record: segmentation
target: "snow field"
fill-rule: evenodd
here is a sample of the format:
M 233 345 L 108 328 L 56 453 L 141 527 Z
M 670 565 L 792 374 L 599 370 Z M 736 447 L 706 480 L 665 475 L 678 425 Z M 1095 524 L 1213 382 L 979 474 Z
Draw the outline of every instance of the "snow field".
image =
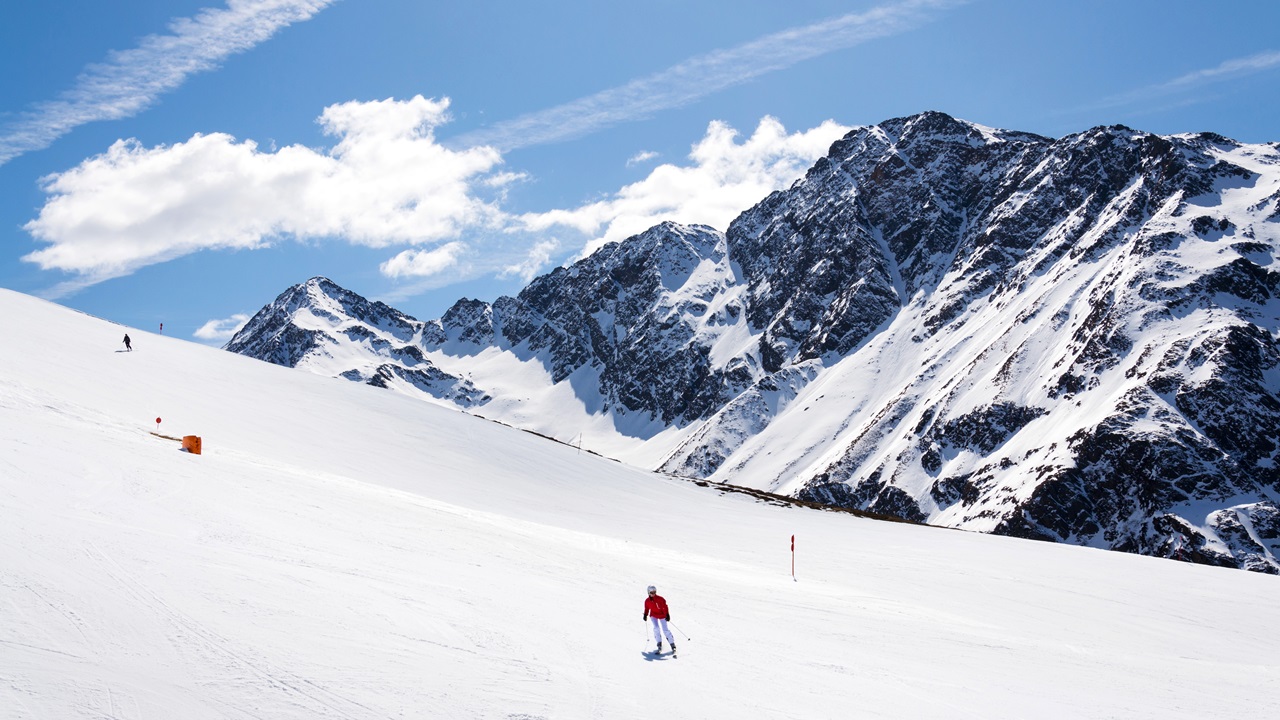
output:
M 638 470 L 524 433 L 394 393 L 277 367 L 181 341 L 129 329 L 136 352 L 116 352 L 125 328 L 0 290 L 0 329 L 9 341 L 0 346 L 0 718 L 560 718 L 687 717 L 1139 718 L 1270 717 L 1280 708 L 1280 666 L 1271 644 L 1280 627 L 1277 578 L 1085 549 L 864 520 L 843 514 L 777 507 Z M 647 662 L 640 652 L 653 641 L 641 617 L 644 586 L 652 582 L 672 605 L 681 657 Z M 205 455 L 192 456 L 149 434 L 158 415 L 165 435 L 201 434 Z M 788 540 L 796 534 L 798 583 L 789 577 Z

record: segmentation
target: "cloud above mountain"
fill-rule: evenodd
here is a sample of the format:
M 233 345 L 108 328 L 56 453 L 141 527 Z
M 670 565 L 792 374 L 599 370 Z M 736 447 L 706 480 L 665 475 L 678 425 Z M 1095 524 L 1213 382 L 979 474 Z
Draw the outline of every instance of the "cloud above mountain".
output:
M 511 149 L 565 140 L 673 108 L 811 58 L 917 28 L 966 0 L 891 0 L 882 5 L 765 35 L 737 46 L 693 56 L 666 69 L 554 107 L 523 115 L 440 142 L 435 131 L 448 120 L 448 98 L 345 102 L 325 108 L 318 122 L 337 141 L 328 149 L 293 145 L 265 150 L 254 141 L 216 132 L 161 147 L 126 138 L 74 167 L 42 179 L 47 202 L 24 228 L 42 246 L 22 259 L 69 277 L 44 294 L 56 298 L 155 263 L 206 250 L 263 248 L 283 240 L 336 241 L 377 248 L 396 247 L 398 251 L 379 265 L 382 275 L 400 284 L 401 296 L 426 277 L 434 287 L 483 275 L 530 277 L 577 248 L 584 254 L 665 219 L 724 227 L 734 215 L 797 178 L 845 128 L 830 121 L 790 136 L 773 118 L 765 118 L 744 142 L 728 124 L 713 122 L 684 163 L 661 163 L 644 179 L 579 207 L 511 210 L 507 195 L 529 174 L 500 168 Z M 226 9 L 211 9 L 172 23 L 169 34 L 145 37 L 136 49 L 111 54 L 107 62 L 87 69 L 74 89 L 0 129 L 0 161 L 45 145 L 81 123 L 136 114 L 193 73 L 214 68 L 223 58 L 254 46 L 289 24 L 307 19 L 337 0 L 229 0 Z M 635 149 L 630 166 L 657 160 L 656 152 Z
M 105 61 L 86 67 L 72 88 L 60 94 L 55 100 L 39 103 L 0 128 L 0 165 L 27 152 L 42 149 L 80 125 L 96 121 L 118 119 L 133 116 L 151 106 L 160 96 L 181 86 L 190 75 L 216 68 L 227 57 L 245 51 L 265 41 L 285 27 L 310 18 L 337 0 L 229 0 L 226 8 L 204 9 L 191 17 L 172 20 L 169 33 L 146 36 L 132 49 L 111 52 Z
M 1110 96 L 1093 103 L 1074 109 L 1073 112 L 1121 107 L 1142 107 L 1158 102 L 1174 102 L 1182 104 L 1193 104 L 1207 101 L 1212 96 L 1206 89 L 1215 85 L 1265 72 L 1273 72 L 1280 67 L 1280 50 L 1268 50 L 1247 56 L 1227 59 L 1214 66 L 1187 72 L 1173 79 Z
M 967 0 L 899 0 L 864 10 L 769 34 L 736 46 L 696 56 L 648 76 L 550 108 L 533 112 L 468 133 L 451 141 L 459 146 L 488 145 L 506 152 L 518 148 L 564 140 L 584 135 L 614 125 L 650 116 L 662 110 L 683 106 L 716 92 L 822 55 L 911 30 L 932 20 L 943 11 L 965 4 Z
M 748 139 L 740 143 L 738 131 L 719 120 L 709 124 L 706 135 L 691 149 L 688 165 L 660 164 L 643 180 L 626 186 L 605 199 L 575 208 L 522 215 L 520 221 L 530 231 L 541 232 L 560 226 L 574 229 L 591 239 L 583 250 L 584 256 L 606 243 L 622 240 L 666 220 L 689 224 L 706 224 L 724 230 L 734 217 L 772 192 L 785 188 L 797 179 L 849 129 L 830 120 L 810 130 L 789 134 L 779 120 L 766 116 Z
M 193 336 L 199 339 L 210 342 L 224 343 L 232 338 L 249 321 L 250 316 L 246 314 L 235 314 L 227 318 L 210 320 L 194 331 Z
M 383 275 L 398 282 L 431 277 L 434 283 L 484 274 L 530 277 L 551 262 L 553 249 L 589 251 L 665 220 L 725 226 L 736 214 L 798 178 L 847 128 L 830 121 L 809 130 L 789 134 L 779 121 L 766 117 L 745 141 L 726 123 L 712 122 L 683 165 L 668 163 L 655 167 L 646 178 L 585 206 L 515 214 L 504 207 L 509 188 L 526 179 L 526 174 L 506 169 L 501 154 L 491 147 L 448 148 L 437 140 L 435 130 L 448 121 L 449 99 L 412 99 L 341 103 L 326 108 L 317 121 L 336 142 L 328 149 L 292 145 L 270 150 L 223 133 L 199 134 L 174 145 L 147 147 L 133 140 L 115 142 L 107 151 L 42 181 L 49 200 L 25 229 L 46 246 L 22 258 L 44 269 L 70 273 L 74 276 L 48 294 L 55 297 L 157 263 L 204 250 L 264 248 L 283 240 L 334 241 L 375 248 L 402 248 L 379 267 Z
M 328 151 L 293 145 L 269 152 L 225 134 L 196 135 L 179 144 L 148 148 L 135 141 L 118 141 L 109 150 L 43 182 L 50 199 L 25 229 L 48 246 L 23 258 L 45 269 L 75 272 L 86 285 L 200 250 L 261 248 L 281 237 L 312 239 L 339 237 L 350 243 L 374 247 L 425 243 L 455 238 L 463 230 L 497 223 L 501 212 L 476 194 L 476 185 L 502 162 L 496 150 L 481 147 L 458 151 L 442 147 L 434 138 L 433 130 L 447 119 L 448 100 L 432 100 L 417 96 L 411 99 L 345 103 L 327 107 L 318 120 L 326 133 L 339 139 Z

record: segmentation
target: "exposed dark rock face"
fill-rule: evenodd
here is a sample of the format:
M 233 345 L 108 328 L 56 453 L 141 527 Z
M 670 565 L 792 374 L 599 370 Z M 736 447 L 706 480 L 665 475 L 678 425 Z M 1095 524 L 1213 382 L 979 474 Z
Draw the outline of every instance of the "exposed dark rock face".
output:
M 811 500 L 951 526 L 1278 573 L 1280 478 L 1280 145 L 1244 145 L 1214 134 L 1161 137 L 1114 125 L 1055 139 L 976 126 L 938 113 L 926 113 L 853 130 L 795 184 L 742 213 L 725 232 L 665 223 L 538 278 L 514 298 L 460 301 L 439 320 L 424 324 L 318 280 L 288 291 L 256 317 L 227 348 L 271 361 L 420 393 L 464 407 L 493 407 L 502 397 L 471 372 L 478 358 L 500 353 L 544 368 L 550 382 L 571 388 L 588 415 L 609 417 L 638 445 L 665 436 L 650 465 L 664 471 L 747 485 Z M 335 344 L 363 349 L 370 360 L 357 369 L 324 362 Z
M 512 301 L 494 303 L 494 313 L 500 318 L 504 343 L 541 357 L 558 383 L 585 366 L 598 370 L 605 411 L 646 413 L 666 424 L 682 424 L 712 414 L 755 378 L 710 366 L 708 345 L 699 339 L 699 329 L 712 301 L 734 281 L 728 267 L 724 237 L 710 228 L 663 223 L 625 242 L 608 245 L 585 259 L 535 280 Z

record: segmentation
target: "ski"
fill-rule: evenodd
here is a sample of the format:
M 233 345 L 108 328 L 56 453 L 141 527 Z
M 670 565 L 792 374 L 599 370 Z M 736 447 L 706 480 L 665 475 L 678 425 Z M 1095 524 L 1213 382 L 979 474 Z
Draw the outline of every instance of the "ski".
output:
M 642 651 L 642 655 L 649 660 L 658 660 L 668 658 L 675 659 L 679 658 L 676 652 L 667 652 L 644 650 L 646 651 Z

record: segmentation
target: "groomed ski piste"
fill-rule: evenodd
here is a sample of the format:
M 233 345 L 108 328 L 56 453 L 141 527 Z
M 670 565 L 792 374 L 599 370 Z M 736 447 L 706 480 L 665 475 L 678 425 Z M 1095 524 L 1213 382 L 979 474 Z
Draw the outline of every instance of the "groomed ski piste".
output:
M 278 367 L 203 346 L 115 324 L 0 289 L 0 694 L 0 718 L 521 718 L 1270 718 L 1280 716 L 1280 578 L 1110 552 L 864 519 L 841 513 L 780 506 L 642 471 L 513 429 L 384 390 Z M 654 641 L 641 613 L 648 584 L 654 584 L 671 605 L 681 657 L 647 660 Z M 152 434 L 164 436 L 201 435 L 203 455 L 180 452 L 178 443 Z M 789 573 L 792 534 L 796 536 L 796 582 Z M 135 351 L 122 352 L 127 331 Z

